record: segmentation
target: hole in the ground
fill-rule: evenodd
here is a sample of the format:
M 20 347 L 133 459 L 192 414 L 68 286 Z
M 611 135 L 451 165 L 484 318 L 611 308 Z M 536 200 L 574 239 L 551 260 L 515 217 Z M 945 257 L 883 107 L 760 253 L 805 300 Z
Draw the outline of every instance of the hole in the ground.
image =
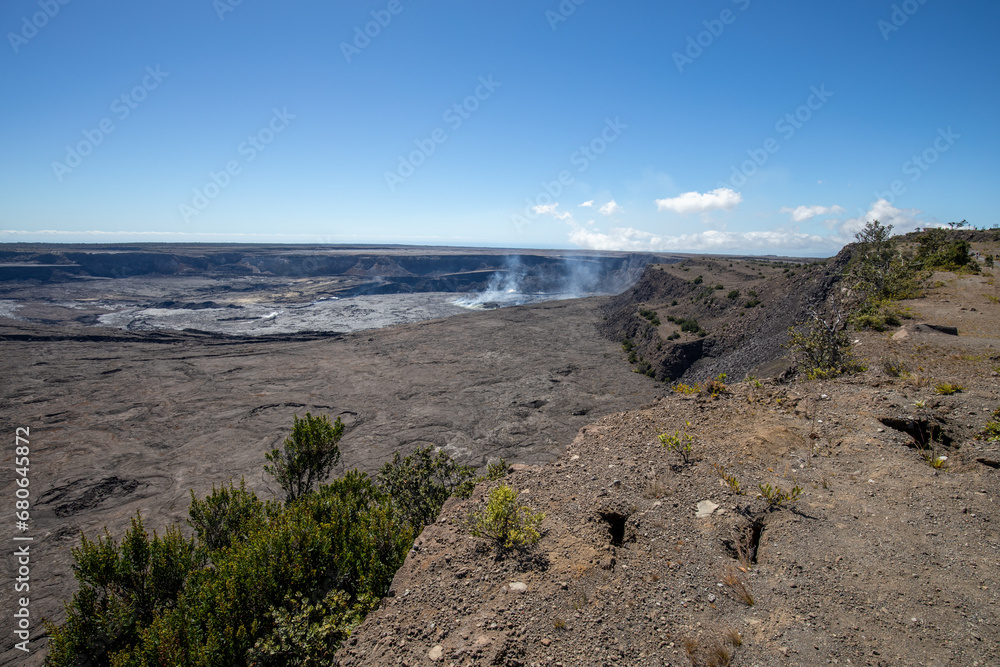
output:
M 983 458 L 976 458 L 977 462 L 991 468 L 1000 469 L 1000 461 Z
M 614 512 L 604 512 L 600 514 L 601 519 L 607 524 L 611 539 L 611 543 L 615 546 L 621 546 L 624 541 L 626 523 L 629 516 Z
M 939 424 L 927 419 L 897 418 L 880 418 L 881 423 L 890 428 L 910 436 L 913 440 L 912 446 L 919 449 L 928 449 L 933 441 L 947 447 L 952 445 L 952 438 L 946 434 Z
M 766 521 L 762 518 L 756 518 L 745 522 L 733 529 L 729 538 L 723 540 L 723 545 L 730 556 L 747 568 L 757 563 L 758 552 Z

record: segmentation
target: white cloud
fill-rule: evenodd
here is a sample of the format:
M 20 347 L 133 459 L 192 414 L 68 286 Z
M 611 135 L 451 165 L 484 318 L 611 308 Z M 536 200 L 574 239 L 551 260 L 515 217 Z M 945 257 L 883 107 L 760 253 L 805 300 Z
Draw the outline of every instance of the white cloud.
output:
M 593 208 L 594 206 L 594 200 L 590 200 L 580 204 L 579 207 L 589 207 Z
M 557 203 L 544 205 L 535 205 L 532 209 L 537 215 L 541 215 L 545 214 L 550 215 L 554 218 L 560 220 L 571 220 L 573 215 L 569 212 L 561 212 L 557 210 L 559 204 Z
M 621 207 L 617 204 L 615 200 L 611 200 L 599 208 L 599 213 L 600 213 L 606 216 L 610 216 L 621 211 Z
M 837 205 L 829 207 L 819 206 L 799 206 L 793 209 L 788 207 L 784 207 L 779 210 L 783 213 L 787 213 L 791 215 L 791 220 L 797 223 L 806 221 L 820 215 L 839 214 L 846 212 L 843 208 Z
M 877 220 L 884 226 L 892 225 L 894 233 L 898 234 L 910 232 L 914 229 L 937 225 L 918 219 L 922 211 L 915 209 L 899 209 L 895 207 L 885 199 L 880 199 L 872 204 L 865 215 L 846 220 L 839 226 L 839 231 L 845 243 L 853 241 L 856 233 L 862 230 L 868 221 Z
M 802 252 L 814 253 L 821 252 L 835 253 L 842 245 L 834 238 L 783 230 L 740 232 L 713 230 L 677 235 L 661 235 L 629 227 L 611 229 L 607 232 L 574 226 L 569 235 L 569 242 L 580 247 L 597 250 L 640 251 L 678 251 L 732 253 L 746 253 L 767 251 Z
M 846 244 L 854 241 L 854 235 L 863 228 L 867 222 L 878 219 L 883 225 L 893 225 L 894 233 L 905 233 L 918 228 L 938 225 L 921 219 L 922 212 L 916 209 L 898 209 L 883 198 L 871 204 L 867 212 L 859 211 L 858 217 L 843 220 L 833 219 L 826 221 L 831 232 L 823 234 L 804 233 L 794 226 L 767 230 L 737 231 L 714 229 L 677 234 L 656 233 L 630 227 L 613 227 L 604 232 L 590 221 L 585 227 L 569 220 L 568 242 L 579 247 L 596 250 L 669 252 L 695 252 L 729 254 L 775 254 L 833 256 Z M 803 215 L 822 208 L 825 213 L 842 213 L 843 209 L 838 206 L 825 207 L 800 207 Z M 793 215 L 797 209 L 783 211 Z
M 655 200 L 659 211 L 671 210 L 681 214 L 696 212 L 703 212 L 716 209 L 733 210 L 743 199 L 741 194 L 729 188 L 719 188 L 706 193 L 688 192 L 674 198 L 660 199 Z

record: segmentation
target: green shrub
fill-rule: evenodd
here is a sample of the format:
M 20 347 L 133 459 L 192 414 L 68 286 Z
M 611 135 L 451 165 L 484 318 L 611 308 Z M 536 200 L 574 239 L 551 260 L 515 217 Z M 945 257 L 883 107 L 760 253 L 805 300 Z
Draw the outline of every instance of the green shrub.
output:
M 736 289 L 733 289 L 735 290 L 731 290 L 727 295 L 727 299 L 734 300 L 740 297 L 740 290 Z
M 644 318 L 648 320 L 652 325 L 656 326 L 660 326 L 661 323 L 656 312 L 652 310 L 640 309 L 639 314 Z
M 305 418 L 301 420 L 295 416 L 291 435 L 285 439 L 282 449 L 275 448 L 265 456 L 272 465 L 265 465 L 264 470 L 275 478 L 285 494 L 285 501 L 290 502 L 312 490 L 318 484 L 327 478 L 340 459 L 338 443 L 343 434 L 344 426 L 339 417 L 332 425 L 327 416 L 313 417 L 307 412 Z
M 787 502 L 793 502 L 799 498 L 802 492 L 802 487 L 796 486 L 790 491 L 786 491 L 778 487 L 771 487 L 770 484 L 758 484 L 759 497 L 765 499 L 770 507 L 776 508 Z
M 693 318 L 687 319 L 677 320 L 677 323 L 680 327 L 681 331 L 686 332 L 697 333 L 702 330 L 698 322 Z
M 300 593 L 288 596 L 281 608 L 272 609 L 269 615 L 274 626 L 270 634 L 258 640 L 247 656 L 247 662 L 255 667 L 323 667 L 332 663 L 336 650 L 349 635 L 349 629 L 359 621 L 351 609 L 346 595 L 340 591 L 330 591 L 322 600 L 312 603 Z
M 962 392 L 964 388 L 960 385 L 949 383 L 940 383 L 935 386 L 935 392 L 940 395 L 950 395 Z
M 509 474 L 510 466 L 502 457 L 495 463 L 489 463 L 487 467 L 487 472 L 486 479 L 490 481 L 496 481 L 505 477 Z
M 797 367 L 810 379 L 826 379 L 849 373 L 860 371 L 864 368 L 854 360 L 851 354 L 851 342 L 843 327 L 842 318 L 839 314 L 831 318 L 825 319 L 812 311 L 810 319 L 789 328 L 789 339 L 785 346 L 792 350 Z
M 138 515 L 119 544 L 108 534 L 94 542 L 84 537 L 80 548 L 73 551 L 74 573 L 81 587 L 66 608 L 66 623 L 49 627 L 50 647 L 45 664 L 54 667 L 148 667 L 171 665 L 198 667 L 248 667 L 252 665 L 326 665 L 349 631 L 384 597 L 418 530 L 410 513 L 365 475 L 354 471 L 284 503 L 261 503 L 254 493 L 230 483 L 201 500 L 193 498 L 188 518 L 196 538 L 186 539 L 174 525 L 161 536 L 147 534 Z M 418 462 L 398 466 L 399 478 L 413 477 L 424 483 L 419 489 L 441 484 L 452 489 L 467 472 L 436 457 L 427 467 Z M 428 470 L 447 480 L 423 477 Z
M 395 452 L 392 461 L 384 464 L 377 476 L 378 485 L 397 503 L 400 511 L 418 532 L 425 526 L 435 521 L 445 501 L 453 494 L 468 497 L 475 483 L 475 470 L 470 466 L 458 464 L 442 450 L 434 454 L 432 445 L 419 449 L 404 458 Z
M 540 538 L 539 528 L 546 515 L 540 513 L 533 513 L 529 507 L 518 504 L 518 493 L 508 485 L 501 485 L 490 492 L 486 506 L 482 511 L 474 512 L 469 517 L 470 532 L 473 536 L 487 540 L 499 553 L 515 549 L 523 549 L 535 544 Z
M 684 464 L 687 465 L 691 463 L 693 459 L 693 449 L 694 440 L 693 436 L 678 430 L 671 434 L 664 433 L 659 435 L 659 439 L 663 446 L 670 451 L 677 452 L 681 457 Z
M 259 500 L 254 492 L 245 490 L 245 480 L 241 479 L 240 487 L 236 489 L 230 481 L 228 487 L 224 485 L 217 491 L 213 485 L 212 493 L 203 500 L 197 500 L 192 489 L 188 523 L 195 531 L 199 543 L 209 553 L 228 548 L 234 544 L 243 541 L 267 519 L 268 507 L 272 512 L 277 510 L 277 506 L 266 505 Z
M 140 638 L 112 662 L 113 667 L 150 667 L 163 664 L 214 667 L 248 667 L 248 655 L 257 646 L 263 651 L 273 641 L 276 626 L 285 621 L 295 629 L 316 616 L 297 607 L 294 600 L 309 598 L 336 601 L 339 627 L 322 629 L 322 638 L 329 639 L 334 632 L 342 634 L 378 604 L 411 545 L 414 531 L 388 496 L 381 492 L 367 476 L 353 471 L 293 501 L 243 541 L 222 552 L 215 565 L 192 572 L 175 604 L 144 626 Z M 330 591 L 340 592 L 333 599 L 327 596 Z M 51 663 L 70 666 L 75 662 Z
M 924 231 L 917 239 L 919 246 L 913 264 L 924 270 L 930 270 L 978 272 L 979 268 L 971 254 L 971 244 L 967 240 L 953 236 L 949 231 L 942 228 L 932 228 Z
M 987 422 L 981 435 L 981 437 L 991 442 L 1000 442 L 1000 408 L 999 408 L 993 412 L 992 421 Z
M 162 537 L 146 532 L 141 516 L 137 513 L 121 542 L 116 542 L 105 529 L 105 537 L 93 541 L 83 536 L 80 547 L 72 551 L 74 561 L 73 572 L 80 588 L 66 608 L 66 621 L 62 626 L 49 628 L 50 642 L 46 665 L 110 665 L 114 655 L 139 641 L 142 631 L 152 623 L 157 614 L 173 609 L 186 580 L 195 567 L 195 545 L 193 540 L 185 539 L 176 527 L 170 527 Z

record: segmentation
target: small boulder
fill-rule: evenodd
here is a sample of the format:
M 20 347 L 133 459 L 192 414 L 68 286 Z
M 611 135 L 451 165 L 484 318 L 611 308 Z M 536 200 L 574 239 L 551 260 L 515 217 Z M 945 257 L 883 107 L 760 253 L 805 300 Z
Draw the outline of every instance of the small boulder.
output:
M 696 518 L 705 518 L 711 516 L 719 506 L 719 505 L 709 500 L 703 500 L 698 503 L 697 506 Z

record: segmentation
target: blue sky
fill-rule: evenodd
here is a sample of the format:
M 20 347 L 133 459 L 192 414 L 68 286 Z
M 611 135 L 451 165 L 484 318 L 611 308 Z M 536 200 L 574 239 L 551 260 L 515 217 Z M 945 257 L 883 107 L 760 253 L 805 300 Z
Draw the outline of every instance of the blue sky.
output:
M 497 3 L 403 0 L 280 3 L 261 0 L 183 0 L 157 1 L 7 0 L 0 9 L 0 89 L 4 122 L 0 129 L 0 241 L 199 241 L 381 243 L 831 255 L 872 217 L 901 231 L 963 219 L 983 228 L 1000 223 L 988 193 L 996 189 L 1000 148 L 1000 4 L 992 0 L 808 1 L 604 2 L 584 0 Z

